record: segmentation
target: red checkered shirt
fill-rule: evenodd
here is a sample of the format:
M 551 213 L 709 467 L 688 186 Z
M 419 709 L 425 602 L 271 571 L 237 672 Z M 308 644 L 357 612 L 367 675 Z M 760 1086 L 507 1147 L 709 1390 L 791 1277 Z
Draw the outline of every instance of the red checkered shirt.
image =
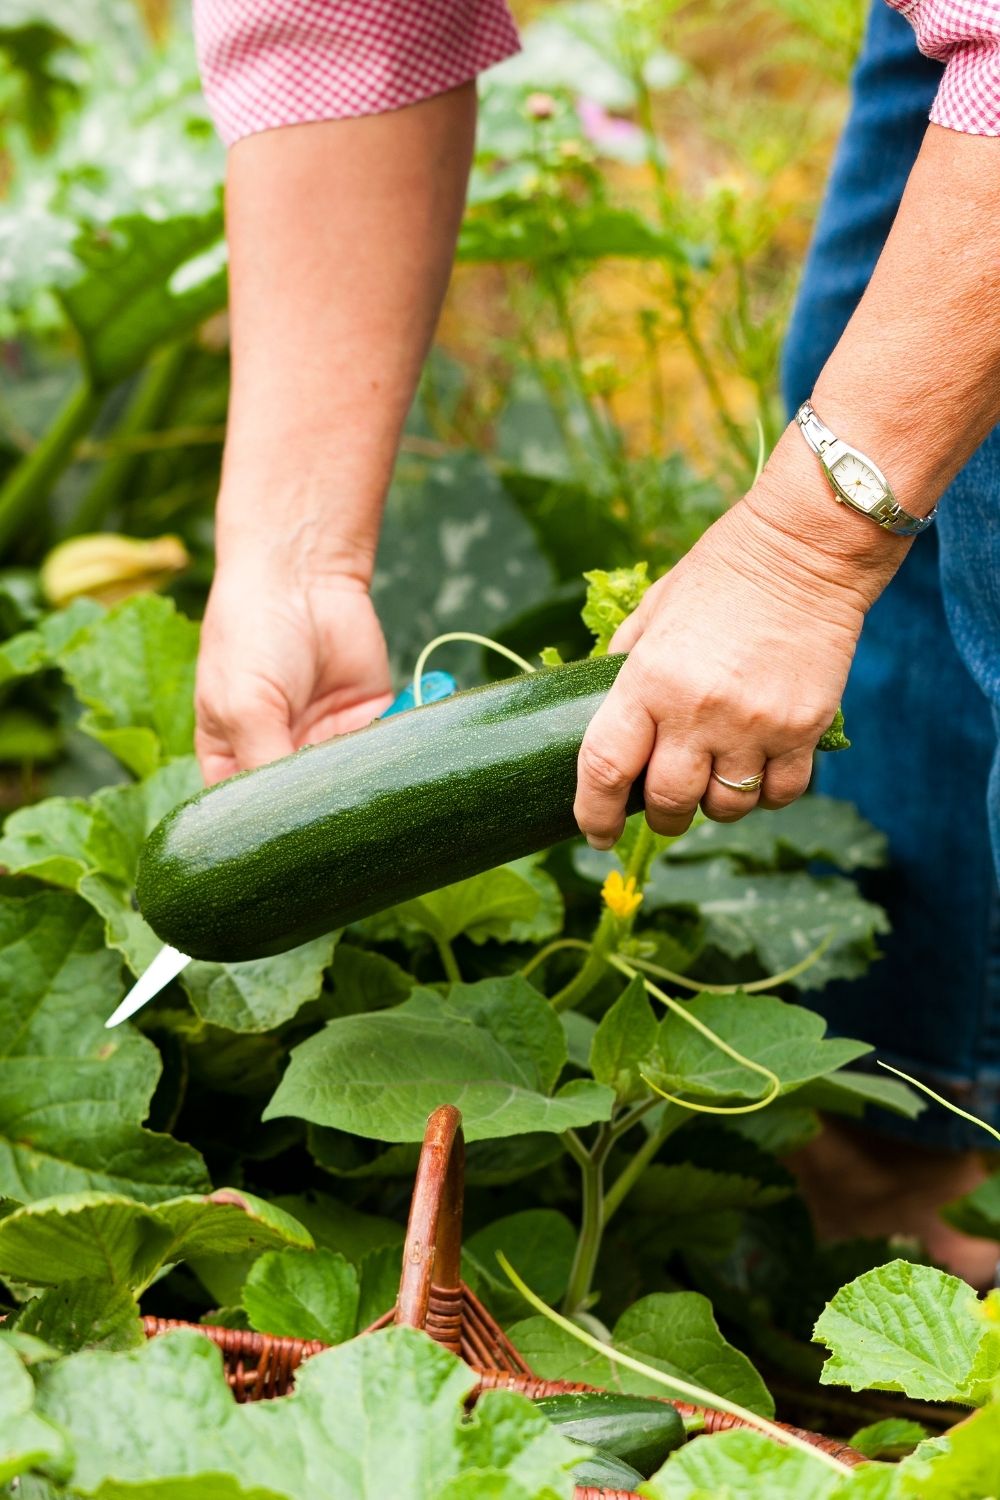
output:
M 518 50 L 517 32 L 504 0 L 194 0 L 195 32 L 206 99 L 222 139 L 229 145 L 250 134 L 280 126 L 387 112 L 454 88 Z
M 921 52 L 946 64 L 942 81 L 929 116 L 933 123 L 966 133 L 989 136 L 1000 135 L 1000 0 L 887 0 L 892 7 L 904 14 L 914 27 Z
M 221 135 L 228 145 L 249 134 L 279 126 L 390 111 L 455 87 L 518 50 L 517 33 L 504 0 L 194 0 L 196 35 L 206 97 Z M 931 114 L 933 123 L 967 133 L 1000 136 L 1000 0 L 887 0 L 913 23 L 921 51 L 947 64 Z

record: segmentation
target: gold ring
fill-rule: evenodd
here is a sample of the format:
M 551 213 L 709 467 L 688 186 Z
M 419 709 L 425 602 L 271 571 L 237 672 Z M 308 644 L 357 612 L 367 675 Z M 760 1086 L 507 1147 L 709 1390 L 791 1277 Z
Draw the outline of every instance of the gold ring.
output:
M 713 769 L 710 776 L 729 789 L 740 792 L 756 792 L 762 787 L 765 775 L 764 771 L 738 781 L 730 780 L 722 776 Z

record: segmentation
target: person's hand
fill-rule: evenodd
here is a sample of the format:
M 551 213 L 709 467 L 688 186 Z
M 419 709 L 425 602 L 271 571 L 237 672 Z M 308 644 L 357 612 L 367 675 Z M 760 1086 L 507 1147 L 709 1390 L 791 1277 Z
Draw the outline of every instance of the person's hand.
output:
M 621 834 L 630 786 L 645 771 L 646 821 L 659 833 L 675 836 L 687 829 L 698 806 L 716 821 L 734 821 L 758 805 L 777 809 L 795 800 L 809 786 L 814 748 L 837 710 L 866 610 L 903 553 L 877 553 L 893 542 L 863 518 L 848 517 L 846 536 L 857 521 L 861 546 L 876 548 L 875 565 L 867 569 L 847 558 L 798 544 L 753 504 L 753 495 L 721 517 L 673 570 L 650 588 L 638 609 L 622 624 L 609 649 L 630 653 L 609 695 L 590 725 L 580 752 L 575 816 L 593 846 L 608 849 Z M 714 779 L 712 770 L 734 782 L 765 773 L 760 792 L 731 790 Z M 832 526 L 843 512 L 831 505 Z
M 295 749 L 365 725 L 380 714 L 392 699 L 385 640 L 364 582 L 345 573 L 305 577 L 297 570 L 290 571 L 260 551 L 249 563 L 219 564 L 204 620 L 196 686 L 196 751 L 207 785 L 290 753 Z

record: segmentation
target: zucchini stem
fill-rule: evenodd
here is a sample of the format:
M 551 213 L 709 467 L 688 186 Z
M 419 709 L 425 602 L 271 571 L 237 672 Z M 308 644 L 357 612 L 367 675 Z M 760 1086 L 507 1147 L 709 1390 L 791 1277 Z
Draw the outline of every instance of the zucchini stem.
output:
M 429 656 L 441 645 L 453 642 L 464 642 L 478 644 L 492 650 L 508 659 L 527 673 L 534 673 L 537 669 L 522 657 L 502 644 L 492 639 L 472 632 L 457 631 L 441 634 L 424 646 L 417 659 L 413 676 L 413 693 L 416 706 L 423 706 L 421 687 L 422 680 Z

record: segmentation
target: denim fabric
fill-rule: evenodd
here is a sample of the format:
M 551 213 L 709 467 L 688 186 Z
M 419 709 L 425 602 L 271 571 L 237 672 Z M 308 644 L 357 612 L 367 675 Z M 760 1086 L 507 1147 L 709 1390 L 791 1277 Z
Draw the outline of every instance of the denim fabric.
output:
M 868 616 L 844 701 L 852 751 L 819 759 L 818 789 L 851 801 L 890 837 L 891 868 L 868 881 L 868 892 L 888 908 L 894 929 L 882 959 L 863 982 L 832 986 L 810 1001 L 827 1016 L 832 1029 L 873 1042 L 879 1056 L 922 1078 L 963 1107 L 1000 1126 L 1000 909 L 993 858 L 1000 853 L 1000 539 L 1000 433 L 996 429 L 944 496 L 937 527 L 915 541 L 901 571 Z M 784 391 L 791 411 L 805 398 L 864 290 L 891 224 L 924 132 L 942 68 L 918 54 L 910 25 L 879 0 L 874 1 L 864 52 L 855 75 L 852 108 L 833 168 L 784 352 Z M 914 1127 L 900 1126 L 883 1114 L 877 1123 L 936 1145 L 984 1145 L 984 1136 L 932 1104 Z

